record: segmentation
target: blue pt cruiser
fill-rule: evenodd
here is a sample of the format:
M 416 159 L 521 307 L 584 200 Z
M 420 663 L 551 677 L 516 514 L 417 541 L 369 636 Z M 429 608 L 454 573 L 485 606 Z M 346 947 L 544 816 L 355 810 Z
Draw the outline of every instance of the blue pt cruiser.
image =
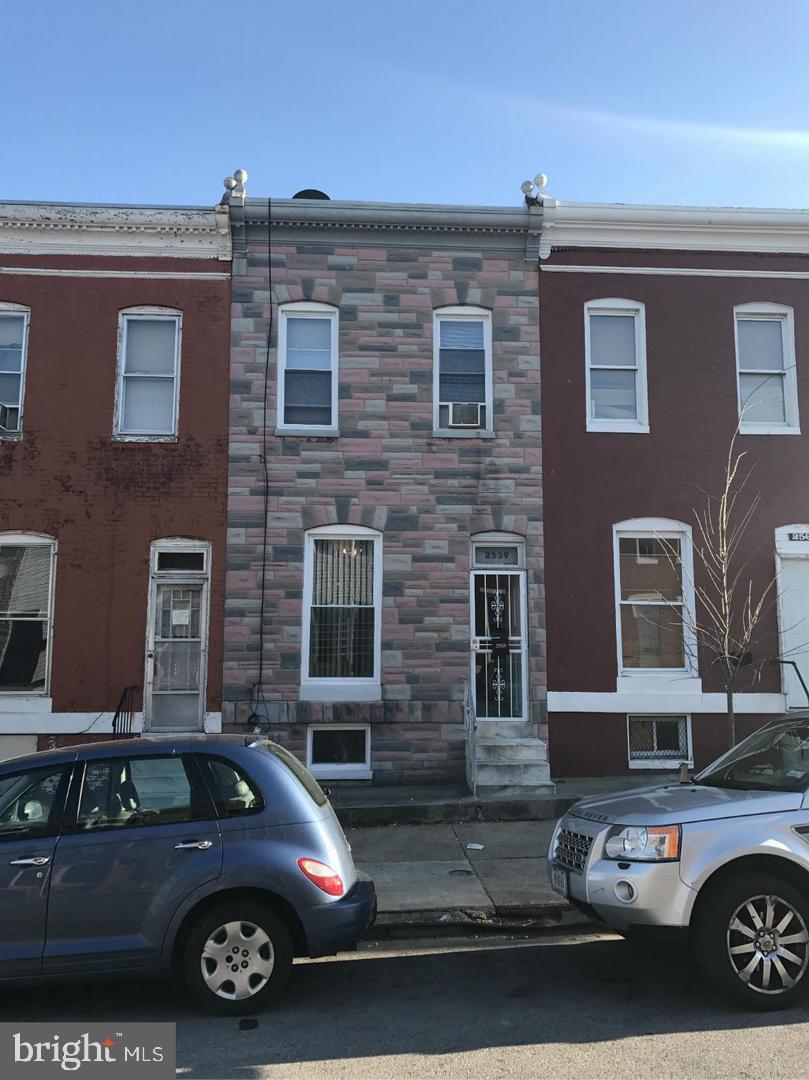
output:
M 0 986 L 43 980 L 178 972 L 195 1000 L 208 1009 L 232 1014 L 258 1010 L 283 989 L 295 956 L 321 956 L 352 948 L 376 918 L 374 883 L 355 869 L 349 847 L 329 801 L 311 774 L 285 749 L 265 739 L 237 736 L 195 736 L 105 742 L 36 754 L 0 764 Z

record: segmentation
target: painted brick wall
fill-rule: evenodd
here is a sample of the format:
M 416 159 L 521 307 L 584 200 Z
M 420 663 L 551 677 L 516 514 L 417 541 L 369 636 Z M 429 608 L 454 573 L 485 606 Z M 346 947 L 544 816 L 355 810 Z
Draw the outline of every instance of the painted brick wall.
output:
M 276 303 L 308 299 L 339 306 L 340 399 L 338 439 L 275 436 L 277 310 L 275 306 L 269 369 L 267 439 L 269 480 L 263 696 L 269 704 L 274 735 L 303 757 L 307 723 L 371 722 L 374 782 L 413 783 L 462 779 L 464 766 L 462 698 L 470 663 L 469 586 L 470 535 L 497 529 L 525 536 L 528 568 L 529 678 L 532 719 L 540 735 L 545 736 L 545 658 L 540 409 L 536 266 L 512 240 L 499 248 L 491 237 L 471 251 L 468 236 L 457 249 L 428 247 L 430 232 L 392 241 L 347 233 L 332 243 L 308 240 L 302 230 L 272 242 L 272 294 Z M 258 672 L 263 490 L 260 456 L 264 405 L 264 376 L 270 303 L 266 225 L 248 232 L 247 254 L 234 260 L 229 495 L 229 554 L 226 586 L 224 719 L 226 726 L 247 724 Z M 383 532 L 382 702 L 326 705 L 299 702 L 304 532 L 309 528 L 338 522 L 369 526 Z M 490 308 L 493 321 L 494 439 L 432 437 L 433 308 L 464 303 Z

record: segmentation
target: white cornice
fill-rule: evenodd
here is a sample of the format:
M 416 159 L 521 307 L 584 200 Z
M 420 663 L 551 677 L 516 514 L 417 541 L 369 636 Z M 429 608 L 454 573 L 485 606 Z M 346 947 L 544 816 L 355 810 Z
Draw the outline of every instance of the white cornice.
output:
M 231 260 L 231 244 L 227 208 L 132 206 L 0 202 L 0 253 L 17 255 L 152 256 L 179 258 Z
M 347 230 L 360 230 L 464 232 L 491 232 L 525 234 L 529 227 L 531 216 L 526 206 L 515 207 L 390 203 L 327 200 L 272 199 L 271 204 L 272 225 L 296 228 L 327 228 Z M 252 224 L 267 221 L 268 199 L 246 199 L 244 206 L 245 220 Z
M 809 254 L 809 210 L 710 208 L 679 206 L 650 206 L 622 204 L 571 203 L 546 198 L 544 202 L 540 258 L 547 258 L 554 249 L 572 247 L 621 249 L 731 251 L 750 253 L 782 253 Z

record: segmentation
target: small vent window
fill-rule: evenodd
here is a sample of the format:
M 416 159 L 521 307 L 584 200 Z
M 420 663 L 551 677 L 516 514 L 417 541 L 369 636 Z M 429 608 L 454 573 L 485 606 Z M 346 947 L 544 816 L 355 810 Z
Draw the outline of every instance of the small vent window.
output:
M 689 760 L 688 718 L 684 715 L 674 716 L 637 715 L 628 717 L 629 757 L 630 761 L 647 762 L 668 761 L 676 763 Z

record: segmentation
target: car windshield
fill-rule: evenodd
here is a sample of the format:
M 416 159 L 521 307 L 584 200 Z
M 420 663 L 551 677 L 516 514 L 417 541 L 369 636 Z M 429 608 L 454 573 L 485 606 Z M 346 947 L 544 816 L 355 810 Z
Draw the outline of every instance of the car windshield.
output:
M 709 786 L 743 790 L 764 790 L 802 792 L 809 788 L 809 719 L 783 720 L 767 726 L 749 737 L 705 770 L 696 778 L 695 783 Z

